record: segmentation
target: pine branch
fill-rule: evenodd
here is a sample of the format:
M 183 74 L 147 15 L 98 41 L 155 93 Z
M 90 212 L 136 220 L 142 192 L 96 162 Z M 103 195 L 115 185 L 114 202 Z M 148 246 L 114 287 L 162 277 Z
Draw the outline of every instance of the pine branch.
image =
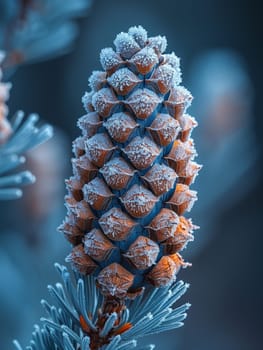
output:
M 19 187 L 35 182 L 35 177 L 28 171 L 22 171 L 15 174 L 11 174 L 9 173 L 25 162 L 24 153 L 46 141 L 52 136 L 53 132 L 52 127 L 46 124 L 38 128 L 37 124 L 39 117 L 34 114 L 29 115 L 26 119 L 22 111 L 17 112 L 11 123 L 6 119 L 8 111 L 5 103 L 9 96 L 10 84 L 1 82 L 2 72 L 0 67 L 0 200 L 16 199 L 22 196 L 22 191 Z M 4 56 L 0 51 L 0 65 L 4 57 Z
M 17 173 L 14 175 L 10 175 L 2 176 L 18 167 L 25 162 L 25 158 L 22 154 L 46 141 L 52 136 L 53 132 L 51 125 L 44 125 L 39 128 L 36 124 L 39 118 L 36 114 L 30 114 L 24 122 L 24 113 L 20 111 L 15 115 L 13 123 L 11 124 L 12 128 L 12 135 L 5 144 L 0 146 L 0 200 L 15 199 L 22 196 L 22 191 L 19 187 L 35 182 L 35 177 L 28 171 L 24 171 Z
M 66 267 L 58 264 L 54 264 L 61 277 L 63 284 L 58 283 L 54 286 L 49 286 L 48 289 L 53 300 L 52 305 L 43 299 L 41 302 L 48 317 L 40 319 L 43 323 L 41 327 L 35 326 L 31 342 L 29 346 L 25 350 L 56 350 L 60 349 L 67 350 L 90 350 L 90 338 L 99 331 L 96 325 L 100 317 L 100 313 L 103 306 L 104 299 L 96 285 L 94 276 L 88 276 L 84 277 L 76 272 L 72 277 Z M 109 336 L 109 342 L 100 349 L 107 350 L 127 350 L 135 348 L 143 350 L 149 350 L 154 348 L 152 344 L 144 347 L 137 347 L 137 340 L 141 337 L 181 327 L 186 316 L 186 312 L 191 304 L 185 304 L 178 307 L 174 308 L 175 304 L 182 295 L 186 292 L 188 285 L 180 281 L 172 285 L 157 289 L 146 288 L 139 298 L 132 300 L 127 300 L 124 308 L 119 317 L 116 313 L 112 313 L 105 324 L 99 335 L 101 339 L 105 339 Z M 14 342 L 17 350 L 23 349 L 16 340 Z
M 15 1 L 3 0 L 0 6 L 0 10 L 2 16 L 0 24 L 0 47 L 8 53 L 5 62 L 5 67 L 13 67 L 23 63 L 34 62 L 43 60 L 63 54 L 67 52 L 78 35 L 78 27 L 74 20 L 77 17 L 83 16 L 91 6 L 92 0 L 21 0 Z

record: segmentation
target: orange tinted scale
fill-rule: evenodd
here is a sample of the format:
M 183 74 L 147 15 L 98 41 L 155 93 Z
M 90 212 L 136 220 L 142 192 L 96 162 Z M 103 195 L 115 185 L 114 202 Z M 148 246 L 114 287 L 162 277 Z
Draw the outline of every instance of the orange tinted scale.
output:
M 83 316 L 81 315 L 80 314 L 79 319 L 81 327 L 84 332 L 89 333 L 90 331 L 90 329 L 85 320 Z

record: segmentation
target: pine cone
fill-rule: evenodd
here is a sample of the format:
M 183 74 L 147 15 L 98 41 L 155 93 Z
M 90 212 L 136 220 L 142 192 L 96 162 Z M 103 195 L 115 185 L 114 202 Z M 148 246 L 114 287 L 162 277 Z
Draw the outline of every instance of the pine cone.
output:
M 11 87 L 11 83 L 3 83 L 1 82 L 2 76 L 1 64 L 4 58 L 4 54 L 0 52 L 0 145 L 6 141 L 8 137 L 11 133 L 11 127 L 6 117 L 8 113 L 8 108 L 5 103 L 8 100 L 9 96 L 9 91 Z
M 73 175 L 67 182 L 68 194 L 66 198 L 67 216 L 64 223 L 59 228 L 74 247 L 67 259 L 77 271 L 83 274 L 96 274 L 97 284 L 104 296 L 120 299 L 136 296 L 144 286 L 149 283 L 156 287 L 164 286 L 174 281 L 180 268 L 188 265 L 179 253 L 193 237 L 192 232 L 195 227 L 183 214 L 190 210 L 197 197 L 195 192 L 189 188 L 201 167 L 192 160 L 196 155 L 194 144 L 190 137 L 192 129 L 198 124 L 185 112 L 193 100 L 190 92 L 181 86 L 181 74 L 178 57 L 174 53 L 164 54 L 167 45 L 165 36 L 147 37 L 147 32 L 139 26 L 130 28 L 128 33 L 119 33 L 114 41 L 116 49 L 106 48 L 101 51 L 100 58 L 103 71 L 94 71 L 89 80 L 91 91 L 84 95 L 83 103 L 87 113 L 77 122 L 83 134 L 73 142 Z

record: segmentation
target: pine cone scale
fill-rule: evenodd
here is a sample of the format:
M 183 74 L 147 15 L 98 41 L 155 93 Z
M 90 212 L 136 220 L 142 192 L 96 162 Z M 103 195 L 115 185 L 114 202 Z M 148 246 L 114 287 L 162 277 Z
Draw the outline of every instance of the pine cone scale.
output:
M 96 265 L 97 283 L 103 294 L 118 298 L 126 298 L 133 287 L 142 287 L 149 282 L 158 287 L 173 282 L 181 266 L 187 266 L 177 254 L 193 239 L 192 233 L 194 226 L 187 223 L 182 215 L 190 210 L 196 199 L 196 192 L 188 189 L 201 167 L 192 160 L 197 155 L 190 135 L 192 130 L 197 124 L 193 118 L 186 114 L 186 109 L 191 103 L 192 97 L 188 90 L 180 85 L 181 75 L 178 58 L 173 54 L 164 54 L 166 46 L 166 38 L 160 36 L 147 39 L 146 31 L 140 27 L 131 27 L 128 33 L 120 33 L 115 40 L 116 52 L 110 48 L 102 50 L 100 57 L 103 71 L 94 72 L 90 78 L 91 92 L 84 95 L 83 101 L 87 114 L 79 120 L 78 125 L 82 132 L 82 136 L 75 140 L 73 165 L 74 175 L 67 183 L 69 195 L 68 215 L 64 225 L 66 237 L 81 251 L 81 260 L 75 252 L 71 254 L 69 260 L 74 268 L 85 274 L 94 273 Z M 84 268 L 79 267 L 83 259 Z M 83 220 L 90 220 L 86 226 Z M 76 203 L 85 203 L 86 207 Z M 88 213 L 85 217 L 85 207 Z

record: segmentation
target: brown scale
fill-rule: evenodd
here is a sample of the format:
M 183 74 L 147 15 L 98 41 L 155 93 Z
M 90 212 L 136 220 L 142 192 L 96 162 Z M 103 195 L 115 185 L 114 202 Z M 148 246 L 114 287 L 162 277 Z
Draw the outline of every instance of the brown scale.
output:
M 152 210 L 158 200 L 158 198 L 153 195 L 151 191 L 147 190 L 145 187 L 135 184 L 129 189 L 123 197 L 120 197 L 121 202 L 124 204 L 125 208 L 130 215 L 135 218 L 140 218 L 145 216 L 149 214 Z
M 98 266 L 85 252 L 82 244 L 79 244 L 73 248 L 71 252 L 66 258 L 66 262 L 67 262 L 71 263 L 74 270 L 79 272 L 84 275 L 88 275 L 94 273 Z
M 159 196 L 165 193 L 171 189 L 174 185 L 177 175 L 174 170 L 167 166 L 163 164 L 155 164 L 146 174 L 145 176 L 142 176 L 142 179 L 146 180 L 150 187 L 156 196 Z
M 175 271 L 176 275 L 179 271 L 181 267 L 185 268 L 192 265 L 190 264 L 192 263 L 185 262 L 182 257 L 179 253 L 174 253 L 176 254 L 172 254 L 168 256 L 172 259 L 176 266 L 176 273 Z
M 117 190 L 121 190 L 127 187 L 128 183 L 134 175 L 135 171 L 135 170 L 131 168 L 131 167 L 124 159 L 120 157 L 115 157 L 117 158 L 113 158 L 103 166 L 100 170 L 106 182 L 112 189 Z
M 103 88 L 107 82 L 107 76 L 106 72 L 102 71 L 93 71 L 89 79 L 89 84 L 92 90 L 97 91 Z
M 188 163 L 190 159 L 191 159 L 196 155 L 196 151 L 194 147 L 193 141 L 191 139 L 183 143 L 181 140 L 175 140 L 172 147 L 170 151 L 164 158 L 167 159 L 169 166 L 171 167 L 178 173 L 182 172 L 182 170 L 184 170 Z
M 109 88 L 104 88 L 93 94 L 92 100 L 92 104 L 96 112 L 98 112 L 100 116 L 105 117 L 103 118 L 110 116 L 114 107 L 116 107 L 120 102 L 116 97 L 112 90 Z
M 126 142 L 133 131 L 133 130 L 139 126 L 130 115 L 126 112 L 119 112 L 121 113 L 116 113 L 111 116 L 113 117 L 108 118 L 106 122 L 103 123 L 103 125 L 107 130 L 112 138 L 117 142 L 122 143 Z
M 122 101 L 123 104 L 129 107 L 138 119 L 146 120 L 153 112 L 157 106 L 161 101 L 160 97 L 155 93 L 152 91 L 148 89 L 144 88 L 145 89 L 138 89 L 131 94 L 126 100 Z
M 151 125 L 151 126 L 146 128 L 150 133 L 156 143 L 162 146 L 166 146 L 172 142 L 176 139 L 180 130 L 180 127 L 179 122 L 167 114 L 158 114 Z
M 185 248 L 185 247 L 189 241 L 193 241 L 194 237 L 191 233 L 193 230 L 197 228 L 197 227 L 193 225 L 191 221 L 187 219 L 180 215 L 179 219 L 179 223 L 173 235 L 166 240 L 161 244 L 164 250 L 164 254 L 172 254 L 176 253 Z
M 83 195 L 82 188 L 84 184 L 84 183 L 83 179 L 77 176 L 73 176 L 66 180 L 65 179 L 66 186 L 68 190 L 70 195 L 77 201 L 81 201 L 83 199 Z
M 186 141 L 190 138 L 192 130 L 198 125 L 195 119 L 196 118 L 194 118 L 187 114 L 183 114 L 178 120 L 181 128 L 180 137 L 181 141 L 185 142 Z
M 85 154 L 85 142 L 86 138 L 82 136 L 80 136 L 74 140 L 72 144 L 73 146 L 73 152 L 77 158 Z
M 177 214 L 173 211 L 169 209 L 165 208 L 162 208 L 158 215 L 152 220 L 150 224 L 146 227 L 150 233 L 151 237 L 159 242 L 161 242 L 171 237 L 173 237 L 176 231 L 177 227 L 179 223 L 179 218 Z
M 94 108 L 92 104 L 92 98 L 94 94 L 94 92 L 92 91 L 90 92 L 85 92 L 84 96 L 82 98 L 82 102 L 84 107 L 87 112 L 94 112 Z
M 186 267 L 191 265 L 189 263 L 185 263 L 182 258 L 179 254 L 173 254 L 171 255 L 167 255 L 162 257 L 159 261 L 153 268 L 146 276 L 147 280 L 156 287 L 161 287 L 166 285 L 170 283 L 176 279 L 176 275 L 179 271 L 181 267 Z
M 134 27 L 129 28 L 128 33 L 136 42 L 141 48 L 145 46 L 147 43 L 147 31 L 141 26 L 137 26 L 139 27 L 134 26 Z
M 86 141 L 86 150 L 92 162 L 98 167 L 102 167 L 107 161 L 111 156 L 113 152 L 117 147 L 113 145 L 110 139 L 107 134 L 103 133 L 104 134 L 100 133 L 95 135 Z
M 98 172 L 98 168 L 94 165 L 86 155 L 83 155 L 76 159 L 72 159 L 73 174 L 78 177 L 80 178 L 86 183 L 90 181 L 96 176 Z
M 155 52 L 153 48 L 145 46 L 142 50 L 141 50 L 134 55 L 129 61 L 130 62 L 135 65 L 136 68 L 139 73 L 145 75 L 149 73 L 152 69 L 158 62 L 158 57 Z
M 130 93 L 134 87 L 136 87 L 141 81 L 133 72 L 128 69 L 128 68 L 125 67 L 118 70 L 109 77 L 107 79 L 108 82 L 113 88 L 118 95 L 124 96 Z
M 161 65 L 155 70 L 150 78 L 146 80 L 146 83 L 152 84 L 157 87 L 158 91 L 162 94 L 166 94 L 171 88 L 174 84 L 176 72 L 174 68 L 173 68 L 168 64 L 164 64 L 162 65 Z
M 134 275 L 128 271 L 118 263 L 112 263 L 103 269 L 99 274 L 97 278 L 97 284 L 100 288 L 102 294 L 116 297 L 121 299 L 126 296 L 129 289 L 132 285 L 134 280 Z
M 100 55 L 100 61 L 103 68 L 104 69 L 106 70 L 108 74 L 111 74 L 119 68 L 123 63 L 123 61 L 119 54 L 115 52 L 112 48 L 104 48 L 106 49 L 102 49 Z M 110 59 L 106 58 L 109 56 L 104 54 L 107 50 L 108 54 L 110 51 Z
M 133 220 L 125 213 L 120 210 L 122 209 L 116 208 L 112 208 L 104 214 L 103 214 L 99 220 L 99 223 L 105 235 L 111 239 L 112 240 L 117 241 L 125 240 L 133 228 L 138 224 Z
M 93 219 L 94 219 L 94 215 L 93 217 L 91 217 L 92 213 L 91 211 L 90 214 L 88 214 L 90 217 L 89 221 L 88 219 L 87 221 L 71 212 L 68 212 L 68 216 L 66 217 L 68 221 L 72 226 L 76 226 L 80 231 L 84 233 L 87 230 L 91 228 L 91 224 Z
M 84 233 L 79 227 L 75 225 L 74 221 L 72 222 L 69 217 L 66 217 L 64 222 L 58 227 L 58 231 L 63 232 L 65 237 L 72 245 L 76 245 L 80 243 L 81 243 Z
M 67 196 L 66 195 L 65 202 L 66 200 L 66 205 L 68 209 L 69 213 L 73 213 L 75 217 L 77 221 L 76 220 L 76 225 L 83 231 L 90 230 L 92 226 L 93 221 L 95 218 L 95 216 L 91 210 L 87 202 L 83 200 L 79 202 L 74 199 L 73 197 Z
M 178 71 L 180 70 L 180 59 L 176 56 L 174 52 L 173 52 L 169 54 L 163 54 L 163 64 L 168 64 L 173 67 L 176 71 Z M 178 72 L 179 74 L 180 76 L 180 73 Z
M 108 255 L 109 256 L 113 249 L 117 249 L 116 248 L 107 237 L 103 234 L 101 230 L 95 228 L 90 231 L 91 232 L 86 233 L 83 240 L 85 253 L 91 257 L 93 259 L 98 262 L 101 262 L 107 259 Z
M 172 87 L 169 97 L 167 101 L 164 101 L 164 104 L 167 109 L 168 113 L 173 117 L 178 120 L 184 113 L 186 109 L 191 103 L 193 97 L 192 96 L 188 90 L 181 86 L 178 86 L 173 88 Z
M 166 49 L 167 45 L 167 41 L 165 36 L 161 36 L 159 35 L 157 36 L 148 38 L 147 44 L 148 46 L 153 48 L 159 57 Z
M 188 185 L 188 186 L 192 184 L 195 181 L 196 175 L 197 177 L 199 170 L 203 167 L 195 162 L 189 161 L 184 169 L 181 170 L 178 174 L 179 177 L 178 182 Z
M 82 129 L 83 133 L 86 137 L 90 137 L 96 134 L 96 133 L 98 129 L 102 124 L 103 123 L 100 118 L 99 114 L 96 112 L 91 112 L 81 117 L 78 121 L 78 126 Z
M 126 33 L 124 33 L 122 32 L 116 36 L 116 39 L 114 40 L 114 44 L 116 47 L 116 52 L 124 59 L 129 59 L 140 50 L 140 46 L 139 45 L 131 36 Z
M 144 270 L 150 267 L 155 263 L 158 256 L 160 250 L 158 244 L 155 243 L 155 242 L 148 238 L 143 236 L 138 236 L 134 242 L 132 243 L 127 251 L 123 256 L 129 259 L 135 267 L 139 270 Z
M 170 199 L 165 203 L 170 205 L 173 211 L 174 210 L 178 215 L 182 215 L 185 211 L 190 211 L 194 203 L 197 199 L 197 192 L 195 191 L 190 190 L 188 186 L 183 184 L 178 183 L 173 194 L 170 198 Z
M 153 286 L 158 288 L 166 285 L 170 283 L 175 280 L 176 268 L 176 266 L 173 260 L 168 256 L 163 256 L 159 261 L 153 268 L 146 276 L 146 280 L 148 280 Z
M 161 151 L 158 147 L 150 138 L 146 137 L 142 138 L 138 136 L 137 135 L 123 150 L 123 151 L 128 157 L 131 162 L 134 166 L 135 168 L 140 170 L 145 169 L 152 165 L 152 164 Z
M 108 187 L 103 180 L 97 177 L 91 181 L 83 187 L 84 197 L 84 198 L 93 209 L 98 210 L 102 210 L 106 209 L 110 201 L 114 195 L 109 189 Z

